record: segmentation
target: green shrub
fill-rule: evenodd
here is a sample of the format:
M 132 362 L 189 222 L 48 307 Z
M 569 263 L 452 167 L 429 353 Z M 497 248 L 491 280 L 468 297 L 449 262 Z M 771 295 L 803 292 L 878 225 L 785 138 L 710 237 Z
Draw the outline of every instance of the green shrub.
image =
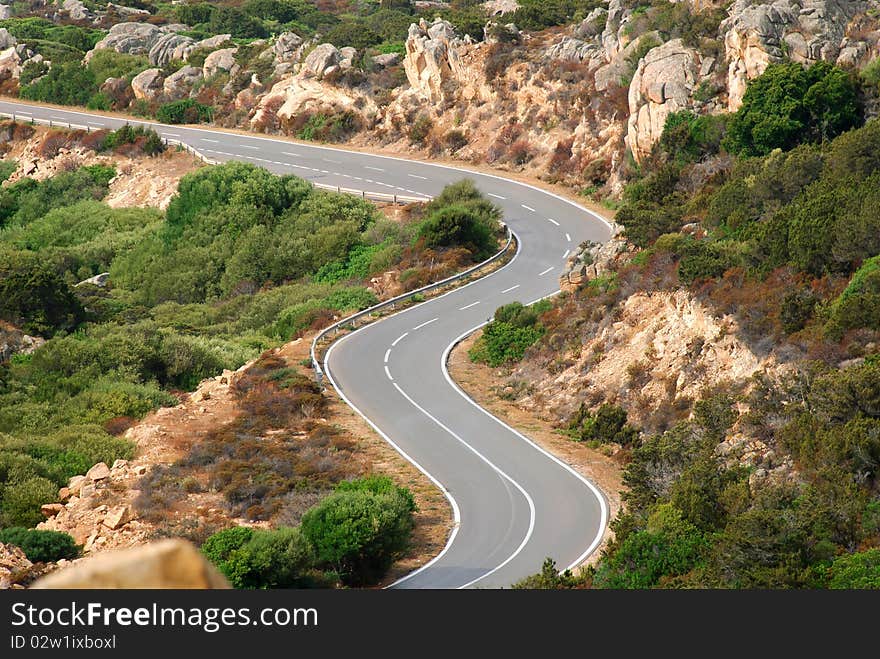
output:
M 21 87 L 20 94 L 21 98 L 36 101 L 68 105 L 76 105 L 85 106 L 98 91 L 98 84 L 94 74 L 89 68 L 83 67 L 79 62 L 66 62 L 53 65 L 47 74 L 28 85 Z
M 222 571 L 222 565 L 229 559 L 233 552 L 244 546 L 254 536 L 254 528 L 238 526 L 225 529 L 215 533 L 206 539 L 201 548 L 201 552 L 216 566 Z
M 187 124 L 207 123 L 213 121 L 213 107 L 200 103 L 194 99 L 184 99 L 166 103 L 159 106 L 156 113 L 158 121 L 168 124 Z
M 828 576 L 827 587 L 833 589 L 867 589 L 876 590 L 880 589 L 880 549 L 871 549 L 866 551 L 840 556 L 835 559 L 828 570 Z
M 839 336 L 845 331 L 857 328 L 880 328 L 880 255 L 867 260 L 856 272 L 847 287 L 833 303 L 831 307 L 830 316 L 825 329 L 826 333 L 832 336 Z
M 17 163 L 12 160 L 0 160 L 0 183 L 7 180 L 17 169 Z
M 486 363 L 494 367 L 516 362 L 522 359 L 527 348 L 534 344 L 543 336 L 545 329 L 539 321 L 540 314 L 548 310 L 549 302 L 541 302 L 526 308 L 519 301 L 497 308 L 493 321 L 486 326 L 482 334 L 469 351 L 469 357 L 472 361 Z
M 0 530 L 0 542 L 15 545 L 21 549 L 31 562 L 52 562 L 64 559 L 73 559 L 79 555 L 79 549 L 74 540 L 69 534 L 55 531 L 37 530 L 20 527 L 11 527 Z
M 55 483 L 43 477 L 33 477 L 4 484 L 0 490 L 0 526 L 15 526 L 32 527 L 44 519 L 39 509 L 44 503 L 54 501 L 57 495 L 58 487 Z
M 314 562 L 314 550 L 298 528 L 280 528 L 272 531 L 259 530 L 241 547 L 232 551 L 220 568 L 235 588 L 246 589 L 289 588 L 300 587 L 309 583 L 309 574 Z
M 583 402 L 578 411 L 569 422 L 569 430 L 578 441 L 597 441 L 603 443 L 616 443 L 623 446 L 630 445 L 638 439 L 638 430 L 628 425 L 627 413 L 622 407 L 605 403 L 601 405 L 595 414 L 589 412 Z
M 374 583 L 379 580 L 394 560 L 406 549 L 413 526 L 414 501 L 408 490 L 392 485 L 387 478 L 373 478 L 366 482 L 344 485 L 307 512 L 302 519 L 302 533 L 314 548 L 318 565 L 334 570 L 347 585 L 362 585 Z
M 150 67 L 149 58 L 143 55 L 136 55 L 116 52 L 115 50 L 106 48 L 94 51 L 88 63 L 88 68 L 94 75 L 96 82 L 100 85 L 109 78 L 124 78 L 130 81 L 135 76 Z
M 807 68 L 795 63 L 770 65 L 762 75 L 750 82 L 743 99 L 743 104 L 730 121 L 725 144 L 731 152 L 749 155 L 764 155 L 776 148 L 790 149 L 802 142 L 830 139 L 861 123 L 863 110 L 859 99 L 857 86 L 850 74 L 830 64 L 821 61 Z

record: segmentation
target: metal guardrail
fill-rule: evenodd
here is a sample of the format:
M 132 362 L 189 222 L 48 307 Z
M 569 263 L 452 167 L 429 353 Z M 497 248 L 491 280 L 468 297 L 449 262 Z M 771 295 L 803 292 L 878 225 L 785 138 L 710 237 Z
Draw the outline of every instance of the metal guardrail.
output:
M 312 181 L 310 181 L 314 187 L 343 194 L 347 194 L 375 201 L 389 202 L 395 204 L 406 204 L 430 201 L 431 196 L 413 196 L 356 189 Z M 14 121 L 23 120 L 29 123 L 38 123 L 51 127 L 84 130 L 88 132 L 98 128 L 92 126 L 35 117 L 19 114 L 0 111 L 0 116 L 10 118 Z M 166 138 L 162 141 L 167 145 L 174 145 L 186 151 L 208 165 L 216 165 L 222 162 L 208 157 L 184 141 Z M 149 122 L 137 122 L 141 124 L 150 125 Z M 127 121 L 125 125 L 130 125 Z
M 507 240 L 503 248 L 487 259 L 461 272 L 439 281 L 408 292 L 367 308 L 333 323 L 319 332 L 313 339 L 310 350 L 310 356 L 317 379 L 320 385 L 324 374 L 317 356 L 317 347 L 319 342 L 332 331 L 336 331 L 346 325 L 352 324 L 358 320 L 399 303 L 410 300 L 416 296 L 441 288 L 455 282 L 463 280 L 475 272 L 500 259 L 505 255 L 511 246 L 515 236 L 509 227 L 505 224 Z

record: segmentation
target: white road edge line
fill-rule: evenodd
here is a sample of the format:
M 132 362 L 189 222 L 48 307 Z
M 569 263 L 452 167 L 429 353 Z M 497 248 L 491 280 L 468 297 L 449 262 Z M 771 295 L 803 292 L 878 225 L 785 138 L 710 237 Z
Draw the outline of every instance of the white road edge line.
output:
M 399 342 L 407 336 L 408 336 L 409 332 L 405 332 L 391 343 L 392 347 L 396 346 L 398 342 Z
M 510 292 L 520 287 L 520 285 L 518 284 L 502 291 L 501 292 L 502 294 Z
M 543 448 L 475 402 L 451 377 L 447 367 L 449 355 L 454 347 L 463 340 L 488 323 L 484 322 L 461 335 L 448 346 L 441 357 L 441 366 L 445 378 L 452 388 L 467 401 L 483 413 L 524 441 L 540 453 L 557 464 L 587 486 L 599 502 L 601 513 L 601 518 L 597 534 L 585 551 L 573 562 L 565 568 L 570 570 L 579 566 L 599 545 L 607 527 L 608 519 L 608 506 L 604 496 L 596 486 L 569 465 Z M 559 294 L 556 292 L 550 295 L 529 302 L 526 307 Z M 482 578 L 481 577 L 467 585 L 471 585 Z
M 461 311 L 471 308 L 481 303 L 480 302 L 479 300 L 474 302 L 460 308 L 458 309 Z
M 534 502 L 529 494 L 520 484 L 452 430 L 431 414 L 408 395 L 395 381 L 393 385 L 404 398 L 441 428 L 472 452 L 504 479 L 508 481 L 517 488 L 527 501 L 530 512 L 530 522 L 525 536 L 516 550 L 501 563 L 482 575 L 458 587 L 458 589 L 464 589 L 485 578 L 502 568 L 516 557 L 525 547 L 533 534 L 535 525 L 535 509 Z
M 384 358 L 384 363 L 388 363 L 391 351 L 391 348 L 389 348 L 388 350 L 387 348 Z
M 547 218 L 547 220 L 556 226 L 560 226 L 559 222 L 552 218 Z
M 542 276 L 548 273 L 554 269 L 554 266 L 550 266 L 552 267 L 549 267 L 545 270 L 538 274 L 540 275 L 537 276 Z
M 424 327 L 440 319 L 438 318 L 434 318 L 421 324 L 413 328 L 412 327 L 412 331 L 415 331 Z
M 388 367 L 386 364 L 384 368 L 387 378 L 393 382 L 393 377 L 392 377 Z

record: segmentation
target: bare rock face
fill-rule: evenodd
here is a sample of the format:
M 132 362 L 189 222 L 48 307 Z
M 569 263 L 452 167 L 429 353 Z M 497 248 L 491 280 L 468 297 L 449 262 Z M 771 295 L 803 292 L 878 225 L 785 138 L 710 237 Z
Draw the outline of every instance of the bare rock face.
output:
M 397 65 L 400 61 L 400 55 L 397 53 L 390 53 L 386 54 L 383 54 L 372 56 L 371 61 L 377 66 L 385 68 Z
M 0 20 L 6 20 L 12 17 L 12 7 L 7 4 L 0 4 Z
M 224 48 L 210 53 L 205 59 L 202 70 L 202 74 L 205 78 L 209 78 L 219 72 L 230 72 L 235 64 L 235 55 L 237 52 L 237 48 Z
M 140 9 L 112 3 L 108 3 L 107 8 L 108 12 L 112 12 L 122 17 L 145 16 L 149 16 L 150 12 L 144 9 Z
M 410 26 L 405 46 L 404 68 L 412 90 L 422 98 L 435 103 L 451 99 L 454 88 L 466 82 L 471 74 L 462 62 L 460 50 L 471 43 L 469 39 L 462 39 L 457 36 L 451 23 L 438 18 L 429 24 L 423 19 L 418 23 Z
M 159 27 L 145 23 L 127 22 L 113 25 L 106 36 L 96 44 L 93 50 L 86 54 L 86 63 L 90 57 L 91 52 L 100 49 L 111 49 L 117 52 L 138 55 L 146 55 L 164 33 Z
M 28 335 L 10 325 L 0 322 L 0 364 L 7 362 L 14 354 L 30 354 L 46 342 L 43 338 Z
M 100 462 L 91 467 L 86 474 L 87 479 L 94 482 L 109 478 L 110 474 L 110 469 L 105 462 Z
M 150 61 L 153 66 L 162 67 L 174 60 L 185 61 L 195 46 L 195 42 L 192 38 L 174 33 L 170 33 L 162 35 L 149 50 L 149 57 Z
M 640 61 L 630 86 L 628 99 L 630 112 L 626 142 L 637 162 L 647 156 L 662 134 L 666 119 L 670 113 L 690 107 L 692 92 L 701 79 L 701 58 L 698 52 L 684 45 L 680 39 L 675 39 L 649 51 L 645 57 Z
M 287 62 L 294 62 L 300 60 L 302 53 L 303 39 L 297 34 L 293 32 L 284 32 L 277 37 L 273 46 L 273 51 L 276 63 Z
M 331 44 L 327 43 L 318 46 L 308 55 L 303 63 L 300 73 L 302 75 L 315 77 L 320 79 L 334 67 L 338 67 L 343 58 L 339 50 Z
M 231 34 L 219 34 L 199 41 L 194 45 L 194 49 L 216 49 L 230 41 L 231 41 Z
M 11 47 L 15 46 L 17 42 L 16 38 L 10 34 L 6 28 L 0 28 L 0 50 L 4 50 Z
M 143 546 L 109 552 L 94 556 L 39 579 L 32 587 L 36 589 L 122 589 L 167 588 L 196 589 L 229 588 L 229 584 L 209 562 L 188 542 L 177 539 L 166 539 Z
M 626 45 L 631 40 L 624 30 L 632 12 L 631 8 L 627 7 L 624 0 L 610 0 L 607 11 L 606 23 L 601 36 L 601 42 L 605 52 L 607 61 L 611 61 Z
M 378 109 L 373 101 L 367 96 L 363 96 L 352 90 L 327 84 L 316 78 L 302 73 L 276 83 L 261 99 L 251 120 L 253 126 L 271 123 L 271 113 L 281 122 L 286 122 L 304 113 L 328 112 L 332 113 L 351 111 L 362 117 L 376 113 Z
M 179 100 L 189 96 L 195 84 L 202 79 L 202 69 L 188 65 L 183 67 L 165 79 L 163 85 L 163 94 L 170 100 Z
M 771 3 L 764 3 L 754 0 L 737 0 L 729 9 L 729 17 L 721 25 L 728 63 L 728 86 L 729 110 L 734 111 L 740 107 L 748 81 L 762 74 L 769 64 L 789 59 L 807 64 L 822 60 L 854 65 L 864 62 L 868 54 L 868 46 L 846 38 L 848 26 L 854 17 L 867 9 L 869 3 L 858 0 L 777 0 Z
M 85 5 L 81 0 L 64 0 L 62 6 L 63 10 L 67 13 L 70 19 L 77 21 L 91 20 L 95 16 Z
M 0 590 L 8 589 L 28 575 L 33 566 L 20 548 L 13 545 L 0 543 Z
M 144 71 L 139 74 L 132 79 L 131 85 L 135 98 L 140 99 L 153 100 L 163 93 L 163 88 L 164 78 L 159 68 L 152 68 Z

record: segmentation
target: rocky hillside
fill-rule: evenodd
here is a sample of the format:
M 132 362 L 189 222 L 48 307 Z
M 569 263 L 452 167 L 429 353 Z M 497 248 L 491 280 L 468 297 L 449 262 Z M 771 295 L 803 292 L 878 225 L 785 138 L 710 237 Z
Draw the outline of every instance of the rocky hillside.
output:
M 457 159 L 525 173 L 617 195 L 624 181 L 651 153 L 670 114 L 685 109 L 701 115 L 734 111 L 740 106 L 747 82 L 761 74 L 769 64 L 791 60 L 805 64 L 824 61 L 849 69 L 862 68 L 878 56 L 877 1 L 822 0 L 639 2 L 634 0 L 570 3 L 573 12 L 537 23 L 528 6 L 499 2 L 458 15 L 436 7 L 415 13 L 404 39 L 387 52 L 337 28 L 277 32 L 263 39 L 241 40 L 235 31 L 208 35 L 161 14 L 88 12 L 75 0 L 67 0 L 51 19 L 108 27 L 81 60 L 93 77 L 94 93 L 83 99 L 94 105 L 152 115 L 165 104 L 186 101 L 188 110 L 159 116 L 192 120 L 211 117 L 222 125 Z M 33 40 L 22 41 L 0 28 L 0 77 L 32 99 L 52 96 L 46 59 Z M 405 24 L 407 14 L 395 12 L 386 18 Z M 485 25 L 477 31 L 472 23 L 481 16 Z M 453 19 L 433 18 L 431 11 Z M 199 112 L 198 103 L 214 112 Z

